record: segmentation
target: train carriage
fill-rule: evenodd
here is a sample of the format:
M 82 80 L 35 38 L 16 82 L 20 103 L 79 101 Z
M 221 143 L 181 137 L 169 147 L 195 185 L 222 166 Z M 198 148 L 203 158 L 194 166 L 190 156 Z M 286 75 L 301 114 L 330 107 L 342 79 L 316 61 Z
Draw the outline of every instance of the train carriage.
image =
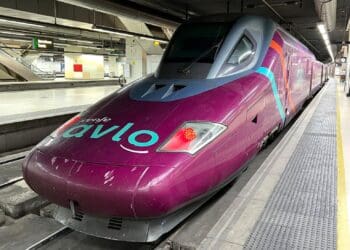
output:
M 100 237 L 119 240 L 145 242 L 154 241 L 177 225 L 217 191 L 235 178 L 275 132 L 280 130 L 301 110 L 302 106 L 322 85 L 322 65 L 306 47 L 270 19 L 256 16 L 241 16 L 229 20 L 217 21 L 205 20 L 189 22 L 180 26 L 171 40 L 156 72 L 110 95 L 64 124 L 34 148 L 25 160 L 23 168 L 24 178 L 31 188 L 50 201 L 60 206 L 54 218 L 76 230 Z

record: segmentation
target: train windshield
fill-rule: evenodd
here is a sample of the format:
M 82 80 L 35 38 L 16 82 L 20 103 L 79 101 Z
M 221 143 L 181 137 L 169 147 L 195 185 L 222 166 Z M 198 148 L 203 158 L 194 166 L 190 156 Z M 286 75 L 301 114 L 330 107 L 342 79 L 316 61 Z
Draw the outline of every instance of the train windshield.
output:
M 231 27 L 231 23 L 193 23 L 180 26 L 174 35 L 164 58 L 164 62 L 169 62 L 190 63 L 194 61 L 198 62 L 207 63 L 213 63 L 216 54 L 223 40 Z

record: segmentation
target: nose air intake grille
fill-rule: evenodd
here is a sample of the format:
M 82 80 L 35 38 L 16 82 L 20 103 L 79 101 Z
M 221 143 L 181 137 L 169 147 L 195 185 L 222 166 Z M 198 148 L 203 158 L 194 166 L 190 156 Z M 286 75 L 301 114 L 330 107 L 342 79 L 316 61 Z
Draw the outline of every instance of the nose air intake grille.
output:
M 70 201 L 70 206 L 72 213 L 72 218 L 78 221 L 82 221 L 83 217 L 84 217 L 84 213 L 79 209 L 79 207 L 78 203 L 74 201 Z
M 186 87 L 187 86 L 181 85 L 173 85 L 173 90 L 174 92 L 182 89 Z
M 75 215 L 73 215 L 73 219 L 80 221 L 82 221 L 83 217 L 84 217 L 84 213 L 83 213 L 80 211 L 76 211 Z
M 155 84 L 154 87 L 155 90 L 157 90 L 166 86 L 165 84 Z
M 169 96 L 177 91 L 178 91 L 186 87 L 186 85 L 172 84 L 173 85 L 159 84 L 152 84 L 149 88 L 142 96 L 143 97 L 145 97 L 151 94 L 157 93 L 157 92 L 161 95 L 160 98 L 162 99 Z M 164 92 L 165 90 L 165 94 Z
M 111 218 L 109 221 L 108 228 L 116 230 L 120 230 L 122 227 L 122 218 Z

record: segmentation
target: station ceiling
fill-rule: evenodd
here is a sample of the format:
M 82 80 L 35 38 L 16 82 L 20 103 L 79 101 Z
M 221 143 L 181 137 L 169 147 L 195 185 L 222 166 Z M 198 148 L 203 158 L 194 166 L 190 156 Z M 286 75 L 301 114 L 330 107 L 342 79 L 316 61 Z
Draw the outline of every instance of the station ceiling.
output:
M 239 14 L 255 14 L 269 16 L 288 30 L 311 49 L 316 54 L 319 59 L 324 61 L 330 58 L 321 36 L 317 28 L 317 23 L 321 21 L 317 14 L 313 0 L 298 0 L 294 1 L 288 0 L 271 0 L 265 1 L 284 19 L 283 21 L 273 13 L 263 1 L 259 0 L 166 0 L 130 0 L 126 1 L 114 0 L 108 0 L 119 4 L 122 2 L 132 8 L 137 9 L 175 21 L 184 22 L 188 18 L 195 16 L 204 16 L 222 13 Z M 348 40 L 346 28 L 350 12 L 350 0 L 337 0 L 336 21 L 336 26 L 334 30 L 329 33 L 330 39 L 333 46 L 337 45 L 337 51 L 339 51 L 340 43 Z
M 125 41 L 126 35 L 140 38 L 145 35 L 152 38 L 168 39 L 177 26 L 191 18 L 219 14 L 256 14 L 271 17 L 294 35 L 313 51 L 319 60 L 326 61 L 330 58 L 321 35 L 317 28 L 317 24 L 321 21 L 315 7 L 315 2 L 337 2 L 335 28 L 329 32 L 330 41 L 333 46 L 333 54 L 340 50 L 341 44 L 349 40 L 348 33 L 346 29 L 350 13 L 350 0 L 7 0 L 0 2 L 0 44 L 5 43 L 15 42 L 29 46 L 33 37 L 49 39 L 55 42 L 55 46 L 60 44 L 63 46 L 75 44 L 87 47 L 86 43 L 89 42 L 92 46 L 104 49 L 117 49 L 122 52 L 125 47 Z M 114 34 L 98 31 L 98 25 L 110 29 L 114 29 Z M 123 32 L 124 36 L 119 36 L 119 31 Z M 25 44 L 22 39 L 27 39 Z

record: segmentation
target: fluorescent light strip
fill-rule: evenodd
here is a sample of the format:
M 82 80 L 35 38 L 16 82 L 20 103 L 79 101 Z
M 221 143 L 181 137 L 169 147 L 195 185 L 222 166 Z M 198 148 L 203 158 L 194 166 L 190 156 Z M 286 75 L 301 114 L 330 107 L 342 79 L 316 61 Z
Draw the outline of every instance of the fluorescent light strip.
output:
M 21 36 L 25 36 L 27 34 L 21 33 L 19 33 L 10 31 L 6 31 L 0 30 L 0 33 L 4 34 L 17 35 Z
M 46 40 L 38 39 L 39 44 L 52 44 L 52 41 L 48 40 Z
M 161 43 L 168 43 L 168 41 L 160 39 L 148 37 L 142 36 L 140 36 L 140 39 L 152 41 L 157 41 Z
M 127 37 L 133 37 L 133 35 L 121 32 L 113 31 L 105 29 L 99 28 L 97 28 L 93 27 L 93 30 L 106 33 L 114 34 Z
M 169 42 L 164 39 L 159 39 L 151 37 L 139 35 L 140 34 L 130 34 L 126 32 L 110 30 L 111 29 L 107 29 L 100 27 L 95 27 L 93 24 L 92 28 L 93 30 L 101 32 L 106 33 L 114 34 L 127 37 L 139 37 L 141 39 L 153 41 L 157 41 L 161 43 L 167 43 Z
M 29 42 L 32 40 L 26 39 L 12 38 L 10 38 L 0 37 L 0 40 L 15 41 L 25 42 Z
M 36 24 L 29 23 L 18 21 L 11 20 L 5 19 L 0 19 L 0 23 L 1 22 L 12 24 L 26 26 L 41 28 L 45 28 L 45 26 Z
M 319 23 L 317 26 L 326 46 L 327 50 L 329 54 L 332 59 L 333 62 L 334 60 L 334 56 L 332 51 L 330 42 L 329 38 L 328 33 L 324 24 L 323 23 Z
M 66 41 L 70 41 L 79 42 L 92 44 L 95 42 L 91 41 L 88 41 L 76 39 L 66 38 L 58 38 L 59 40 Z
M 57 47 L 68 47 L 66 46 L 81 47 L 95 49 L 101 49 L 99 48 L 94 46 L 84 45 L 73 45 L 61 43 L 54 42 L 56 43 L 53 44 Z
M 69 44 L 60 43 L 54 42 L 54 46 L 58 46 L 63 47 L 69 46 Z
M 317 25 L 319 30 L 321 34 L 327 34 L 327 31 L 324 24 L 322 23 L 320 23 Z
M 75 46 L 86 48 L 96 49 L 100 49 L 100 48 L 92 46 L 84 45 L 77 45 Z

